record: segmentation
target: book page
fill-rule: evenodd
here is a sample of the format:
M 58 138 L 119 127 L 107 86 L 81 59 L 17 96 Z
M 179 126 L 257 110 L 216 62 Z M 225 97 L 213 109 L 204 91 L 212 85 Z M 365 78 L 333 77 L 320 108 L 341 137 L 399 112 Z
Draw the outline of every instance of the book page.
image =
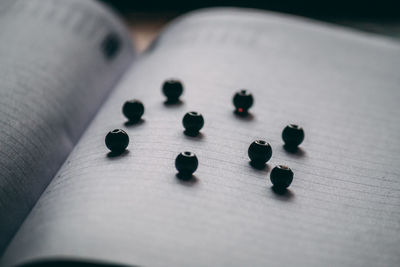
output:
M 1 1 L 0 6 L 0 156 L 0 255 L 13 235 L 57 171 L 108 93 L 132 60 L 133 54 L 128 35 L 114 16 L 93 1 L 44 1 L 34 0 L 32 1 Z
M 136 62 L 101 109 L 55 178 L 48 187 L 11 243 L 2 260 L 2 266 L 61 259 L 68 260 L 108 262 L 140 266 L 397 266 L 400 262 L 400 190 L 399 87 L 400 45 L 391 40 L 342 28 L 270 13 L 229 9 L 218 9 L 191 14 L 174 22 L 154 44 L 149 52 Z M 272 144 L 273 154 L 265 169 L 253 169 L 246 152 L 254 139 L 264 139 Z M 192 151 L 198 156 L 199 166 L 191 181 L 183 182 L 176 177 L 175 158 L 181 151 Z M 128 150 L 120 157 L 110 157 L 104 142 L 105 134 L 116 128 L 123 128 L 131 136 Z M 283 195 L 272 191 L 269 175 L 276 164 L 285 164 L 294 171 L 294 182 Z M 305 139 L 296 153 L 284 150 L 280 133 L 288 123 L 295 123 L 305 128 Z M 254 94 L 255 103 L 250 116 L 241 119 L 233 113 L 232 97 L 241 87 L 250 90 Z M 165 105 L 160 85 L 171 76 L 182 80 L 186 89 L 179 105 Z M 131 98 L 141 99 L 145 106 L 143 122 L 128 126 L 121 112 L 122 103 Z M 205 124 L 198 137 L 189 137 L 183 134 L 182 117 L 191 110 L 203 113 Z

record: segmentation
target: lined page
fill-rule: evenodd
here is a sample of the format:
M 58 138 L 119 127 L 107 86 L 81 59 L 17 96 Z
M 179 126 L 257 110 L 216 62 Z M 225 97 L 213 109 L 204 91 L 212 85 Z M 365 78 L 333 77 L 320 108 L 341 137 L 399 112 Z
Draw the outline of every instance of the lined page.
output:
M 344 29 L 275 14 L 229 9 L 217 9 L 191 14 L 173 23 L 162 35 L 147 54 L 137 61 L 102 108 L 57 175 L 46 190 L 12 242 L 3 259 L 3 266 L 53 259 L 95 260 L 141 266 L 397 266 L 400 262 L 400 197 L 399 84 L 400 46 L 393 41 Z M 273 155 L 265 170 L 257 170 L 250 166 L 246 151 L 251 142 L 260 138 L 272 143 Z M 176 178 L 175 157 L 180 151 L 192 151 L 198 155 L 199 166 L 192 181 L 183 182 Z M 127 130 L 131 141 L 127 152 L 119 157 L 109 157 L 104 142 L 105 133 L 115 128 Z M 270 170 L 277 164 L 287 164 L 295 174 L 291 187 L 283 196 L 273 192 L 269 178 Z M 297 123 L 305 129 L 305 141 L 296 153 L 290 153 L 282 148 L 281 131 L 287 123 Z M 164 80 L 175 76 L 184 82 L 185 91 L 180 105 L 164 105 L 160 87 Z M 242 120 L 233 114 L 232 96 L 239 88 L 246 88 L 253 92 L 255 103 L 248 118 Z M 142 100 L 146 108 L 143 122 L 128 127 L 121 112 L 122 103 L 131 97 Z M 186 111 L 201 111 L 206 121 L 199 137 L 184 136 L 181 121 Z
M 34 1 L 1 1 L 0 6 L 0 182 L 0 256 L 7 244 L 79 138 L 107 94 L 132 59 L 133 55 L 128 36 L 114 17 L 93 1 Z

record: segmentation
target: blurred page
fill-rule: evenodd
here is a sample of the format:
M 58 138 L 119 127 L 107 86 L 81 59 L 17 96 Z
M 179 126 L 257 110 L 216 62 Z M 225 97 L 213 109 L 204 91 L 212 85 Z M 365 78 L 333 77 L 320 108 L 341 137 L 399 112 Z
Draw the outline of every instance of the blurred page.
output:
M 92 1 L 44 1 L 34 0 L 32 1 L 1 1 L 0 7 L 0 147 L 0 255 L 8 242 L 22 222 L 76 143 L 108 93 L 130 63 L 133 57 L 129 37 L 113 15 Z

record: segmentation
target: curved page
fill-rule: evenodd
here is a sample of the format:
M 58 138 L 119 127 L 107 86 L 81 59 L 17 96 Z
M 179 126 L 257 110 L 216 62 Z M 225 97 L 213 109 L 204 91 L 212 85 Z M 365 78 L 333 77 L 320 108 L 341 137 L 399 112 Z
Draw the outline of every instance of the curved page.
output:
M 136 63 L 102 108 L 56 177 L 48 187 L 12 242 L 3 259 L 3 266 L 46 260 L 92 260 L 143 266 L 396 266 L 400 264 L 400 190 L 399 87 L 400 45 L 391 40 L 299 19 L 264 12 L 219 9 L 194 13 L 178 20 L 166 30 L 148 53 Z M 191 151 L 197 154 L 200 163 L 193 180 L 186 182 L 177 180 L 174 159 L 180 151 Z M 259 137 L 272 144 L 273 154 L 267 166 L 260 170 L 250 167 L 247 152 L 250 143 Z M 127 152 L 119 157 L 109 157 L 104 142 L 105 133 L 115 128 L 125 129 L 130 136 L 131 142 Z M 294 170 L 295 178 L 289 190 L 280 196 L 272 190 L 269 175 L 275 164 L 286 164 Z M 287 123 L 297 123 L 305 129 L 305 141 L 297 152 L 291 153 L 282 148 L 281 131 Z M 232 96 L 240 87 L 253 91 L 255 103 L 250 116 L 240 119 L 233 114 Z M 185 91 L 180 105 L 164 105 L 160 87 L 169 76 L 183 80 Z M 128 98 L 138 98 L 144 102 L 146 109 L 142 123 L 127 126 L 120 107 Z M 182 116 L 190 110 L 201 112 L 206 120 L 200 136 L 190 137 L 183 134 Z
M 1 1 L 0 6 L 0 163 L 0 255 L 7 243 L 37 200 L 77 141 L 105 97 L 131 61 L 133 56 L 129 37 L 113 15 L 97 4 L 91 1 L 72 1 L 33 0 L 29 1 Z

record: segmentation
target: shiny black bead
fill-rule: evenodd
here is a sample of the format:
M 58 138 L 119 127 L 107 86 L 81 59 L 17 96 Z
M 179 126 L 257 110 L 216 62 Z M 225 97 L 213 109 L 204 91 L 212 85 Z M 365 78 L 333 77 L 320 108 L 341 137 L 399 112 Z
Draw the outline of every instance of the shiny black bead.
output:
M 285 189 L 290 186 L 291 182 L 292 184 L 294 174 L 290 168 L 284 165 L 278 165 L 272 169 L 270 176 L 270 179 L 273 185 L 276 189 Z
M 196 170 L 198 166 L 198 161 L 197 157 L 194 153 L 186 151 L 179 154 L 176 158 L 175 162 L 175 166 L 179 173 L 179 177 L 185 179 L 190 178 L 192 175 Z
M 184 115 L 182 122 L 185 129 L 185 134 L 192 136 L 198 135 L 198 134 L 200 130 L 204 125 L 204 119 L 202 115 L 200 113 L 192 111 L 193 112 L 189 112 Z
M 174 103 L 174 102 L 178 102 L 180 96 L 182 95 L 183 91 L 183 87 L 182 83 L 178 80 L 172 79 L 165 81 L 162 87 L 163 94 L 167 97 L 167 102 Z
M 138 122 L 141 118 L 144 113 L 144 106 L 142 102 L 138 100 L 133 99 L 125 102 L 123 106 L 122 111 L 125 117 L 131 122 Z
M 127 147 L 129 143 L 129 137 L 127 133 L 121 129 L 116 129 L 112 131 L 111 131 L 107 134 L 105 139 L 105 143 L 108 149 L 112 152 L 118 154 L 123 152 Z
M 254 100 L 252 95 L 248 90 L 242 89 L 235 94 L 233 98 L 233 102 L 235 107 L 235 112 L 240 115 L 246 115 L 248 114 L 248 110 L 253 104 Z
M 270 144 L 263 140 L 257 140 L 253 142 L 252 142 L 248 149 L 248 155 L 253 165 L 261 166 L 265 164 L 271 158 L 272 154 L 272 149 Z
M 304 139 L 304 131 L 301 126 L 300 128 L 298 125 L 292 124 L 288 124 L 284 129 L 282 133 L 282 138 L 285 144 L 288 148 L 295 148 L 301 144 Z

